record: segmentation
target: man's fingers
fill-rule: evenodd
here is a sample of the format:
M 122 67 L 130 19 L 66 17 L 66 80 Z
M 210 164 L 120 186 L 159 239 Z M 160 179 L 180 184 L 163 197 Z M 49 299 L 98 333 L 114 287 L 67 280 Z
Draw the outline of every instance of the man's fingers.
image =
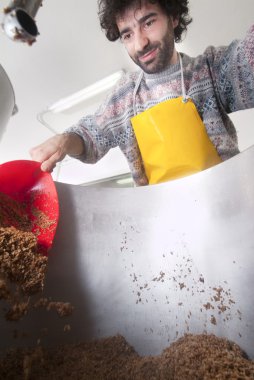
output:
M 41 165 L 41 169 L 42 171 L 51 173 L 54 169 L 56 165 L 56 163 L 55 165 L 52 161 L 51 163 L 50 160 L 46 160 L 48 161 L 44 161 Z
M 50 146 L 48 148 L 46 144 L 42 144 L 38 146 L 31 149 L 29 152 L 32 159 L 39 162 L 42 162 L 46 160 L 51 156 L 53 152 Z
M 45 171 L 46 172 L 52 172 L 56 165 L 59 161 L 62 161 L 65 156 L 66 155 L 61 152 L 57 151 L 47 159 L 42 162 L 41 166 L 41 170 Z
M 41 168 L 43 171 L 50 172 L 53 170 L 57 163 L 65 158 L 66 154 L 79 154 L 83 151 L 84 147 L 83 145 L 83 141 L 80 137 L 75 134 L 61 134 L 50 138 L 45 142 L 31 149 L 30 150 L 30 154 L 33 160 L 41 162 Z

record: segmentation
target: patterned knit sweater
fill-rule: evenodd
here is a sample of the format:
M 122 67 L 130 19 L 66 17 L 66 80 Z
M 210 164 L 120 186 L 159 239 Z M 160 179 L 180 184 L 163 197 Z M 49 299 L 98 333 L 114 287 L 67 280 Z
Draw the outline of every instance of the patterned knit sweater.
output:
M 228 115 L 235 111 L 254 107 L 254 24 L 243 40 L 235 40 L 229 46 L 217 47 L 208 47 L 202 55 L 193 58 L 181 53 L 182 58 L 186 93 L 192 98 L 205 125 L 209 137 L 223 161 L 239 153 L 236 131 Z M 147 181 L 136 139 L 129 119 L 134 116 L 133 103 L 133 95 L 135 84 L 141 71 L 127 74 L 122 77 L 111 94 L 107 98 L 94 115 L 85 116 L 75 125 L 70 128 L 65 132 L 74 132 L 83 138 L 85 147 L 84 155 L 75 157 L 86 163 L 95 163 L 105 155 L 109 149 L 119 146 L 127 160 L 135 183 L 139 185 L 147 185 Z M 165 71 L 155 74 L 144 74 L 135 99 L 136 108 L 139 113 L 165 100 L 181 96 L 181 81 L 180 62 L 170 66 Z

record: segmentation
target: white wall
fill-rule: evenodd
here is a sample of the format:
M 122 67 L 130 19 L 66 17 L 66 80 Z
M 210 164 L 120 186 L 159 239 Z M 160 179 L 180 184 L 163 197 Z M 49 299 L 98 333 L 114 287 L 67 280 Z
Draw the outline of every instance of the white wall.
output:
M 40 34 L 36 43 L 31 47 L 11 41 L 1 32 L 0 37 L 0 63 L 4 68 L 9 76 L 14 87 L 19 113 L 11 118 L 0 144 L 0 163 L 16 159 L 30 159 L 28 151 L 33 146 L 38 144 L 53 135 L 50 131 L 37 121 L 37 114 L 51 104 L 63 97 L 67 96 L 120 69 L 133 69 L 134 66 L 125 53 L 120 42 L 112 43 L 107 41 L 100 29 L 97 14 L 97 2 L 93 0 L 77 0 L 73 1 L 61 0 L 45 0 L 36 17 L 37 24 Z M 245 0 L 241 3 L 237 0 L 190 0 L 191 14 L 194 20 L 190 27 L 184 43 L 180 44 L 179 49 L 191 55 L 200 54 L 208 44 L 218 45 L 229 43 L 232 39 L 243 36 L 248 28 L 254 20 L 254 0 Z M 237 130 L 242 130 L 239 134 L 240 142 L 240 148 L 243 149 L 254 142 L 254 134 L 251 127 L 253 116 L 253 111 L 249 111 L 235 117 Z M 9 1 L 4 0 L 0 2 L 1 14 L 4 7 L 8 5 Z M 98 170 L 97 176 L 100 177 L 102 168 Z M 97 171 L 94 166 L 92 172 Z

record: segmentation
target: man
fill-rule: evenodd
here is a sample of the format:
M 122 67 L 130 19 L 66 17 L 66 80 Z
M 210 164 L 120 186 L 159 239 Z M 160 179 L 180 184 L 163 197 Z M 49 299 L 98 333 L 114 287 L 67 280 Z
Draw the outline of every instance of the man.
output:
M 30 151 L 33 159 L 42 162 L 42 170 L 51 171 L 57 162 L 63 159 L 67 154 L 88 163 L 95 163 L 107 153 L 110 148 L 119 146 L 128 161 L 133 178 L 137 185 L 159 182 L 201 170 L 232 157 L 239 152 L 238 148 L 236 130 L 227 114 L 239 110 L 254 107 L 254 25 L 249 31 L 243 41 L 235 41 L 227 47 L 210 47 L 201 55 L 196 58 L 191 58 L 186 55 L 177 53 L 174 42 L 179 42 L 191 19 L 188 14 L 188 0 L 99 0 L 99 13 L 101 26 L 106 32 L 107 39 L 114 41 L 120 38 L 132 60 L 142 69 L 137 72 L 127 74 L 119 82 L 112 93 L 94 115 L 86 116 L 63 134 L 55 136 Z M 146 141 L 148 135 L 154 135 L 155 129 L 159 129 L 159 137 L 163 136 L 162 152 L 156 149 L 158 140 Z M 196 109 L 191 113 L 178 102 L 173 104 L 178 99 Z M 159 128 L 150 125 L 150 119 L 154 119 L 154 111 L 157 113 Z M 197 167 L 190 167 L 198 154 Z M 162 167 L 157 174 L 159 161 L 163 161 Z M 158 162 L 152 162 L 153 158 L 149 157 L 154 154 Z M 165 114 L 166 119 L 161 122 L 160 117 Z M 186 116 L 184 122 L 180 120 L 182 116 Z M 180 132 L 179 136 L 174 136 L 175 132 Z M 182 168 L 190 168 L 185 173 Z M 172 105 L 173 110 L 166 114 Z M 178 144 L 172 145 L 175 140 Z

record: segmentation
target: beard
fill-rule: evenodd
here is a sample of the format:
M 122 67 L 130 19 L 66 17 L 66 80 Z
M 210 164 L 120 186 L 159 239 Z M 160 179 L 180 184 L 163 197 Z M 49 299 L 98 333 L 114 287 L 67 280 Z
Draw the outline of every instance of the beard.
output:
M 143 50 L 136 53 L 135 56 L 131 56 L 131 58 L 145 73 L 150 74 L 157 73 L 166 69 L 169 65 L 174 52 L 174 34 L 168 30 L 167 34 L 163 37 L 161 41 L 157 41 L 149 44 Z M 158 52 L 156 56 L 150 60 L 145 62 L 140 61 L 139 57 L 140 58 L 154 49 L 158 49 Z

